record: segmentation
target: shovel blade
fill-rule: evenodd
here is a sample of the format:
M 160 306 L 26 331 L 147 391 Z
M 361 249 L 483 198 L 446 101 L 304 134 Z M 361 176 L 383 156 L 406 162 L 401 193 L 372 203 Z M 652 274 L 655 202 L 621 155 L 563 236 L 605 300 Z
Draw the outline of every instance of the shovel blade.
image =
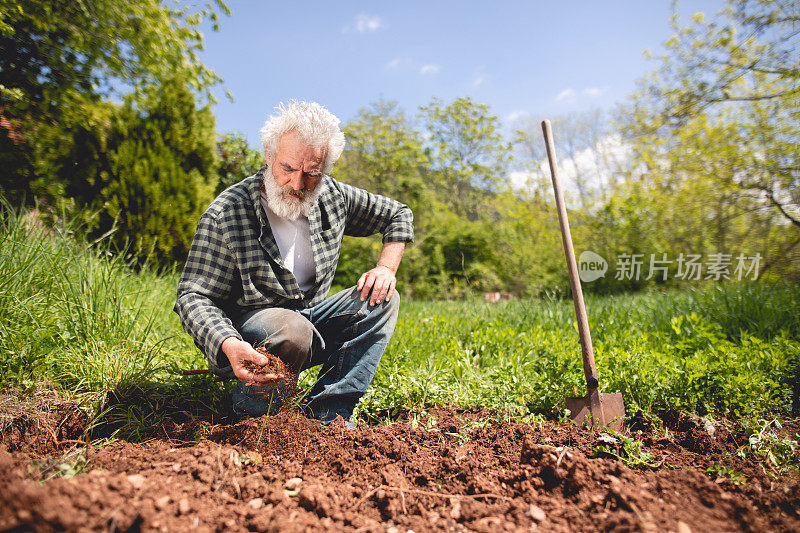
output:
M 570 410 L 570 418 L 575 421 L 578 425 L 587 426 L 600 430 L 607 427 L 616 431 L 621 431 L 623 426 L 625 411 L 622 393 L 599 393 L 600 405 L 600 409 L 593 409 L 589 395 L 582 397 L 565 397 L 566 408 Z

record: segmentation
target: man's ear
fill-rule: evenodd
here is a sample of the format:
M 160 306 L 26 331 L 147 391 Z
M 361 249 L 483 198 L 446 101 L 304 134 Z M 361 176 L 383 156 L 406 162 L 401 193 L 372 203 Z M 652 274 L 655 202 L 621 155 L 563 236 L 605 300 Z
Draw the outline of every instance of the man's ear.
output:
M 265 160 L 268 165 L 271 164 L 269 153 L 269 148 L 265 147 L 264 150 L 264 154 Z

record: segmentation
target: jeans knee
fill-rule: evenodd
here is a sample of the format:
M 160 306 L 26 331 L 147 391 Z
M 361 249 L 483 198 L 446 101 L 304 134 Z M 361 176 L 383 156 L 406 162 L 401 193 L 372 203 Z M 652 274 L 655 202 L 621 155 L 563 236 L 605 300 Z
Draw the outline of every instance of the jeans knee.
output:
M 278 330 L 267 342 L 267 349 L 279 357 L 295 372 L 299 372 L 311 352 L 314 335 L 314 328 L 311 322 L 298 313 L 293 313 L 282 318 L 282 324 Z
M 300 352 L 308 352 L 311 348 L 313 337 L 313 326 L 311 322 L 298 313 L 294 313 L 291 317 L 286 319 L 280 330 L 280 335 L 287 348 Z

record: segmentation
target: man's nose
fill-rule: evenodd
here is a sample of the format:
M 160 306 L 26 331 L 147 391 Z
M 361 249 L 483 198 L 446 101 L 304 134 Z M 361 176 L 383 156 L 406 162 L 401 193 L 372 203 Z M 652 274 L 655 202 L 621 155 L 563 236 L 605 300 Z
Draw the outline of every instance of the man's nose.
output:
M 305 189 L 305 180 L 304 180 L 301 172 L 297 172 L 291 177 L 290 185 L 292 189 L 297 191 Z

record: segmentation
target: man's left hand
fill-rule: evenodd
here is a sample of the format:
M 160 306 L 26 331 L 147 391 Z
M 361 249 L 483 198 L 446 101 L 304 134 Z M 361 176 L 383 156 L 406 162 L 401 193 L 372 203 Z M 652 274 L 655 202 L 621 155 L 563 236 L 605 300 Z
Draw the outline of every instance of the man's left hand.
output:
M 356 289 L 361 292 L 361 301 L 365 301 L 368 297 L 372 306 L 390 300 L 394 292 L 396 284 L 396 278 L 394 272 L 386 266 L 379 265 L 365 273 L 359 278 Z

